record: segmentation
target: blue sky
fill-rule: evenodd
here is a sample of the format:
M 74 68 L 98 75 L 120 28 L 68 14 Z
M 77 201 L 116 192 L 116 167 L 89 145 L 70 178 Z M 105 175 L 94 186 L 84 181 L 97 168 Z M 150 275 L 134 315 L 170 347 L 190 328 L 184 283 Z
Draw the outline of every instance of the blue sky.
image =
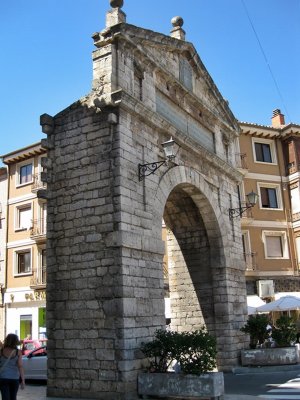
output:
M 172 17 L 179 15 L 185 20 L 183 28 L 186 32 L 186 40 L 193 43 L 199 55 L 224 98 L 228 100 L 232 111 L 238 120 L 270 125 L 273 110 L 279 107 L 284 114 L 287 122 L 300 123 L 300 0 L 124 0 L 123 10 L 126 14 L 128 23 L 170 35 Z M 91 91 L 93 41 L 90 35 L 104 28 L 106 11 L 110 9 L 109 0 L 1 0 L 0 5 L 0 32 L 1 64 L 0 85 L 1 90 L 0 103 L 1 155 L 34 143 L 45 137 L 40 128 L 39 116 L 44 113 L 54 115 Z

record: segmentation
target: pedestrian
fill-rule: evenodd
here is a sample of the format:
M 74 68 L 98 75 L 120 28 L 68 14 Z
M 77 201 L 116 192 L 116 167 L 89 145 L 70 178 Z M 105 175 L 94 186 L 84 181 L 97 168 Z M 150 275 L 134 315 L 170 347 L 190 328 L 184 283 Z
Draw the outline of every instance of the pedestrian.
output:
M 18 336 L 14 334 L 10 333 L 5 339 L 3 345 L 1 342 L 0 359 L 0 389 L 2 400 L 17 400 L 17 394 L 19 387 L 21 381 L 21 389 L 24 389 L 25 384 L 24 373 L 22 362 L 22 355 L 21 351 L 17 347 L 20 343 Z

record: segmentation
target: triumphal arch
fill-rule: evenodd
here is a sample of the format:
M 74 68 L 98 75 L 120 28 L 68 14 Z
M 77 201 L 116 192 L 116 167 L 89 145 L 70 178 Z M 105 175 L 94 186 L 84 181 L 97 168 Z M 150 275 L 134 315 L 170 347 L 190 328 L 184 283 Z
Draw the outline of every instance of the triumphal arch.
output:
M 165 326 L 164 303 L 164 274 L 163 261 L 168 257 L 171 312 L 171 328 L 177 330 L 192 330 L 204 325 L 218 339 L 218 369 L 225 371 L 238 363 L 239 350 L 244 346 L 244 338 L 240 330 L 246 319 L 246 294 L 239 219 L 229 219 L 229 209 L 238 206 L 237 186 L 242 177 L 236 167 L 236 144 L 239 133 L 238 123 L 217 88 L 192 44 L 186 41 L 181 17 L 173 17 L 170 36 L 127 24 L 122 1 L 112 0 L 106 16 L 106 27 L 94 35 L 92 92 L 53 117 L 46 114 L 41 116 L 42 131 L 48 135 L 43 144 L 48 150 L 48 158 L 44 160 L 44 178 L 47 182 L 48 215 L 47 274 L 47 326 L 49 337 L 48 396 L 116 400 L 137 398 L 137 373 L 146 365 L 139 345 L 152 338 L 156 330 Z M 176 152 L 168 157 L 163 153 L 171 143 Z M 167 247 L 162 239 L 163 223 L 167 233 Z

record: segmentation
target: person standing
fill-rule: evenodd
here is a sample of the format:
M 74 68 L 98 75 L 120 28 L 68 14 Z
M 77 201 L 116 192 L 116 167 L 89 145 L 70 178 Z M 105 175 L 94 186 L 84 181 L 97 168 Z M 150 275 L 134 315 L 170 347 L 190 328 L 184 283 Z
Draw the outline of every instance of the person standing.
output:
M 3 344 L 0 344 L 1 349 L 0 352 L 0 389 L 2 400 L 17 400 L 17 394 L 19 387 L 19 383 L 21 380 L 21 389 L 24 389 L 25 383 L 24 372 L 22 362 L 22 355 L 21 351 L 17 347 L 20 343 L 18 336 L 14 334 L 10 333 L 5 339 Z

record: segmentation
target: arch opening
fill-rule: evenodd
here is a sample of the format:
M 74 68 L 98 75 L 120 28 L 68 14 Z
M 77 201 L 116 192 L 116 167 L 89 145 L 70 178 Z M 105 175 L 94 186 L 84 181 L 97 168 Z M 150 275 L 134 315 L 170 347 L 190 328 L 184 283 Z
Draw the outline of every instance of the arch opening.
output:
M 218 244 L 220 238 L 216 237 L 216 229 L 208 229 L 214 220 L 213 211 L 204 195 L 192 185 L 182 184 L 175 187 L 169 195 L 166 202 L 163 216 L 166 232 L 166 262 L 168 266 L 165 283 L 170 299 L 170 327 L 176 331 L 195 330 L 204 324 L 210 333 L 215 334 L 215 314 L 214 309 L 215 295 L 214 288 L 216 283 L 215 270 L 216 265 L 221 266 L 221 248 Z

